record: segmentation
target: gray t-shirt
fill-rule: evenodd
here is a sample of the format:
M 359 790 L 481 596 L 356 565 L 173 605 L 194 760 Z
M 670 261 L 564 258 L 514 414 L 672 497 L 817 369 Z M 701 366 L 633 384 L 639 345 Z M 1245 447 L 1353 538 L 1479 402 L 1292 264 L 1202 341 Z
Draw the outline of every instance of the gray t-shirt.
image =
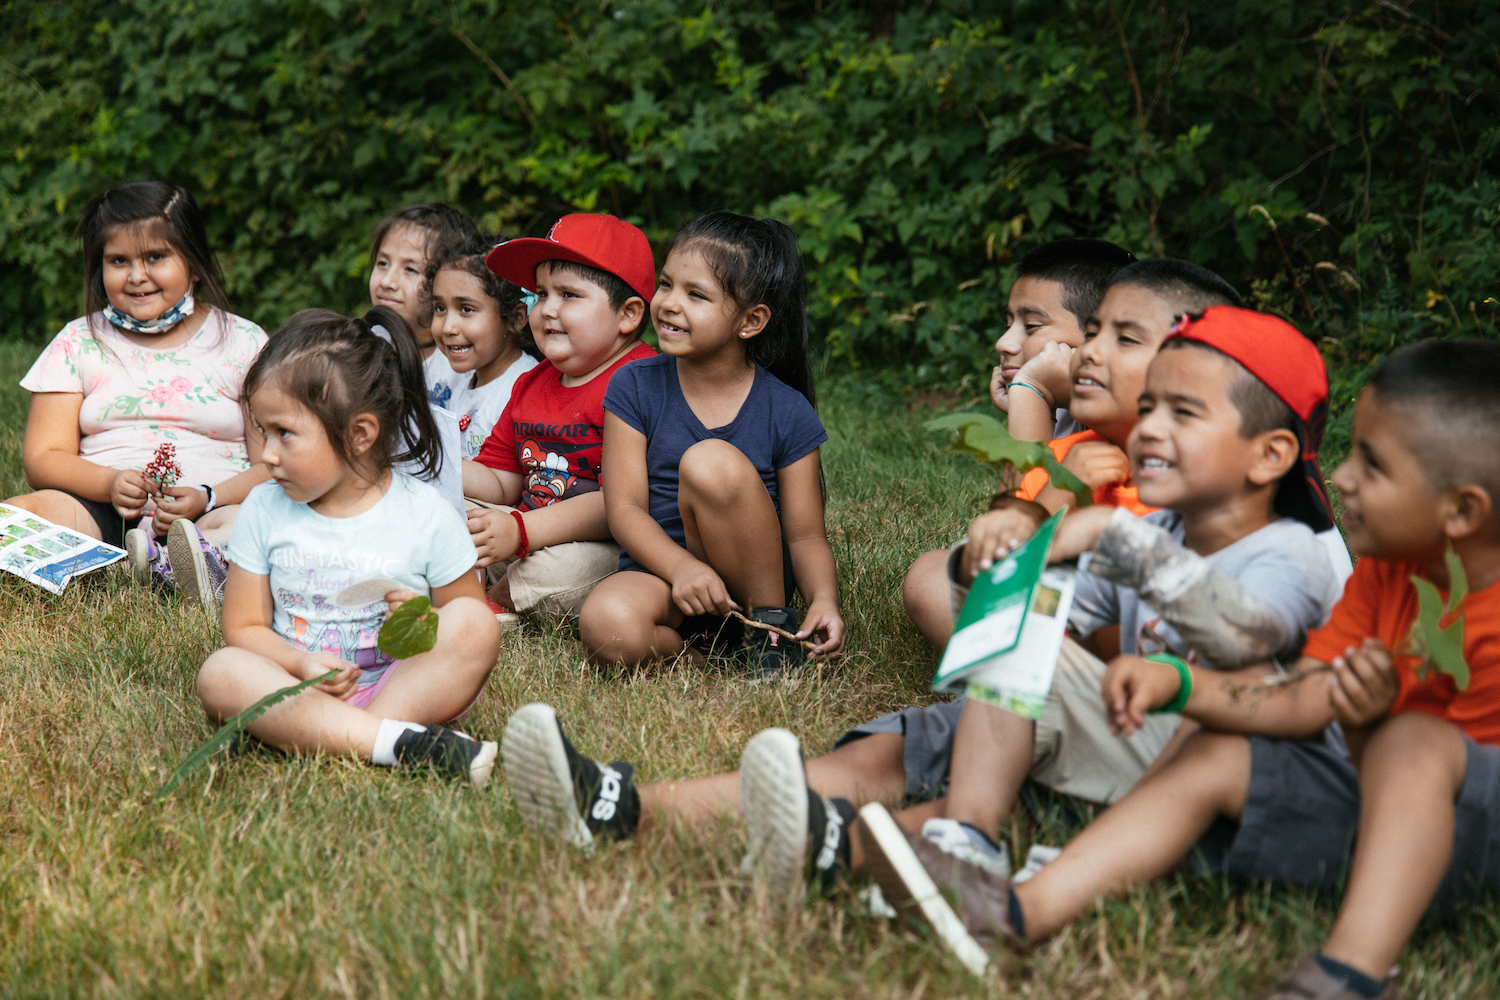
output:
M 1299 655 L 1309 630 L 1322 625 L 1341 595 L 1341 586 L 1325 548 L 1306 524 L 1284 517 L 1205 558 L 1209 564 L 1241 584 L 1247 593 L 1270 606 L 1281 621 L 1285 632 L 1276 658 L 1284 663 Z M 1086 572 L 1088 556 L 1084 555 L 1068 622 L 1075 632 L 1085 636 L 1107 625 L 1119 623 L 1121 653 L 1131 655 L 1169 652 L 1192 661 L 1198 660 L 1173 626 L 1141 599 L 1137 591 Z M 1180 545 L 1185 535 L 1180 514 L 1164 509 L 1145 516 L 1142 520 L 1166 531 Z

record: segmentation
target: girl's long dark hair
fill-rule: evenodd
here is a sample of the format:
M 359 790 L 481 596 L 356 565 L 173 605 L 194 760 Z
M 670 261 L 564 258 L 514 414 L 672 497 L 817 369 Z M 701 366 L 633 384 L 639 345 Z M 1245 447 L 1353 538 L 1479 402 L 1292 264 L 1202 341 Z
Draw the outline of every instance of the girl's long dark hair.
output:
M 245 407 L 259 389 L 271 383 L 317 416 L 341 462 L 354 465 L 345 437 L 355 416 L 367 412 L 378 419 L 380 433 L 369 454 L 381 474 L 397 463 L 415 463 L 420 479 L 435 480 L 443 462 L 439 434 L 429 407 L 422 375 L 422 359 L 411 329 L 397 313 L 386 307 L 373 307 L 360 318 L 347 317 L 326 309 L 307 309 L 294 314 L 271 337 L 247 372 L 242 393 Z M 381 326 L 390 336 L 389 343 L 373 330 Z
M 227 313 L 229 309 L 222 272 L 208 238 L 201 213 L 191 194 L 182 186 L 154 180 L 130 182 L 99 193 L 84 206 L 76 232 L 81 242 L 85 273 L 85 313 L 90 317 L 101 311 L 108 301 L 103 282 L 103 250 L 108 239 L 118 228 L 142 224 L 149 225 L 151 234 L 164 239 L 183 257 L 196 280 L 193 291 L 195 298 L 205 300 Z
M 808 399 L 815 406 L 815 392 L 808 354 L 808 331 L 805 276 L 795 235 L 787 225 L 771 219 L 760 220 L 721 210 L 698 217 L 681 230 L 667 247 L 666 254 L 690 248 L 701 254 L 726 295 L 742 310 L 763 303 L 772 312 L 764 331 L 746 342 L 746 356 Z

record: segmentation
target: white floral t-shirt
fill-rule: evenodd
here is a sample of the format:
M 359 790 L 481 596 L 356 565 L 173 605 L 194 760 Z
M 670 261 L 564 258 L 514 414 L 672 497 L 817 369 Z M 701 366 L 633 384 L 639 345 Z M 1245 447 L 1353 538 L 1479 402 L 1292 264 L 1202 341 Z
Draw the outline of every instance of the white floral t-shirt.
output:
M 96 314 L 93 324 L 96 340 L 85 317 L 70 322 L 58 333 L 19 383 L 30 392 L 83 393 L 80 415 L 80 456 L 99 465 L 117 469 L 143 469 L 161 443 L 174 443 L 183 485 L 215 484 L 249 468 L 239 399 L 246 372 L 267 338 L 262 328 L 246 319 L 215 309 L 190 340 L 174 348 L 160 350 L 135 344 Z
M 540 363 L 525 352 L 503 372 L 485 386 L 473 387 L 474 372 L 455 372 L 443 352 L 438 349 L 424 361 L 424 371 L 429 401 L 432 406 L 449 410 L 457 416 L 463 436 L 463 459 L 473 460 L 480 451 L 509 400 L 517 378 Z

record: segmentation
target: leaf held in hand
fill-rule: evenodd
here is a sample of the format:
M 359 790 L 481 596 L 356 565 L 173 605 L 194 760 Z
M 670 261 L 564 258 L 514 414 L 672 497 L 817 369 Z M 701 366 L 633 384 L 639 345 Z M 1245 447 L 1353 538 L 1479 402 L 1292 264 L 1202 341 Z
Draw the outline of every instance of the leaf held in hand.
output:
M 1039 467 L 1045 468 L 1052 486 L 1073 493 L 1079 508 L 1092 504 L 1092 491 L 1076 476 L 1060 464 L 1045 443 L 1020 441 L 1009 434 L 1006 424 L 988 415 L 979 413 L 946 414 L 924 424 L 929 431 L 950 430 L 959 432 L 952 446 L 953 450 L 971 453 L 980 460 L 996 466 L 1012 465 L 1022 474 Z
M 380 629 L 378 636 L 378 646 L 381 651 L 395 659 L 403 659 L 428 652 L 435 646 L 438 626 L 438 616 L 427 597 L 417 597 L 402 603 Z
M 1445 556 L 1450 576 L 1451 588 L 1446 605 L 1434 585 L 1414 575 L 1410 577 L 1419 598 L 1419 614 L 1410 634 L 1408 645 L 1425 660 L 1418 669 L 1418 678 L 1425 680 L 1427 673 L 1434 669 L 1451 677 L 1457 690 L 1466 691 L 1470 680 L 1470 671 L 1463 655 L 1464 623 L 1462 614 L 1456 614 L 1468 591 L 1467 579 L 1461 561 L 1450 549 Z M 1446 627 L 1442 626 L 1443 619 L 1454 618 Z
M 158 799 L 165 799 L 191 774 L 218 752 L 227 746 L 252 722 L 276 704 L 312 686 L 335 677 L 340 671 L 336 668 L 316 677 L 273 692 L 224 722 L 218 730 L 178 765 L 157 795 Z

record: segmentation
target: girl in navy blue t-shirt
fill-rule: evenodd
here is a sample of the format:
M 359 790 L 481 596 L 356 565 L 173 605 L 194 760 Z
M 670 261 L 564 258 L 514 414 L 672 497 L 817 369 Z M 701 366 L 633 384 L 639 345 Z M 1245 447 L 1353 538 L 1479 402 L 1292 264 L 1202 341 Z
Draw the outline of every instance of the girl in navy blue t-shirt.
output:
M 784 224 L 716 211 L 689 224 L 670 244 L 650 310 L 662 355 L 630 363 L 614 375 L 607 391 L 601 480 L 611 533 L 623 549 L 621 571 L 599 584 L 581 609 L 580 633 L 594 660 L 632 664 L 674 657 L 704 639 L 742 637 L 757 673 L 772 675 L 800 662 L 801 647 L 779 633 L 740 625 L 730 611 L 812 641 L 814 657 L 838 653 L 845 641 L 834 558 L 826 536 L 818 446 L 828 438 L 815 412 L 807 349 L 804 278 L 795 237 Z M 790 604 L 794 587 L 807 602 L 802 626 Z

